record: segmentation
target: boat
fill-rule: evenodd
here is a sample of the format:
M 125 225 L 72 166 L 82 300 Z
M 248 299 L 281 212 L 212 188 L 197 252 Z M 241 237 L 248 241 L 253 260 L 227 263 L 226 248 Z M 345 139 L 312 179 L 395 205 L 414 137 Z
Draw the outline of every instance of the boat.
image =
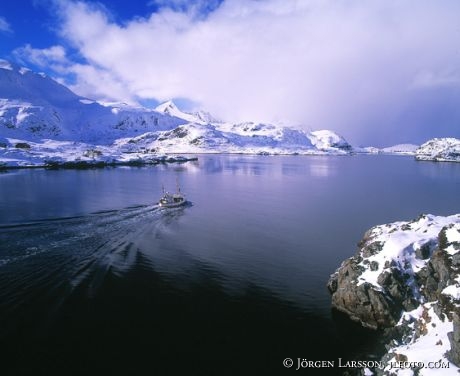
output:
M 178 207 L 183 205 L 187 202 L 185 196 L 181 191 L 179 186 L 177 183 L 176 193 L 170 193 L 166 191 L 165 190 L 163 185 L 163 195 L 160 199 L 158 203 L 159 207 L 169 208 L 173 208 Z

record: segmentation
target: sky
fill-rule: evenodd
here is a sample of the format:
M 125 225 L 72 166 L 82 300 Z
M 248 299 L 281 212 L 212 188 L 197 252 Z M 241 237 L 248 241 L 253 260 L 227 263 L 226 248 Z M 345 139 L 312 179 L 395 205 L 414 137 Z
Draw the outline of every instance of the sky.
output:
M 229 121 L 257 121 L 283 124 L 310 130 L 328 129 L 338 132 L 354 145 L 387 146 L 402 143 L 422 143 L 433 137 L 460 137 L 460 1 L 454 0 L 198 0 L 107 0 L 97 1 L 57 0 L 17 0 L 0 2 L 0 57 L 46 73 L 82 96 L 104 101 L 119 101 L 150 106 L 172 99 L 184 110 L 205 109 L 217 117 Z

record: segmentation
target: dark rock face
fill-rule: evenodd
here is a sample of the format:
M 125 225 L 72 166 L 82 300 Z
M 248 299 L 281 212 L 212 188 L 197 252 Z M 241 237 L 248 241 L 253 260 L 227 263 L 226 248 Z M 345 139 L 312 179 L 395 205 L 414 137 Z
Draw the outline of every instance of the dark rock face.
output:
M 15 144 L 15 148 L 24 149 L 30 149 L 30 145 L 28 143 L 22 142 L 20 142 Z
M 369 328 L 376 329 L 395 325 L 399 317 L 401 308 L 397 306 L 381 292 L 376 290 L 368 283 L 364 283 L 356 287 L 356 282 L 362 271 L 353 259 L 348 259 L 342 265 L 336 274 L 332 275 L 328 285 L 329 290 L 332 294 L 332 304 L 334 308 L 347 314 L 353 320 L 359 322 L 364 326 Z
M 328 283 L 328 288 L 332 295 L 332 307 L 347 314 L 352 320 L 360 322 L 363 326 L 375 329 L 387 328 L 395 325 L 399 319 L 403 310 L 415 309 L 418 304 L 411 287 L 407 282 L 409 276 L 396 267 L 393 263 L 389 263 L 385 269 L 378 277 L 377 281 L 382 288 L 378 289 L 366 282 L 359 283 L 360 277 L 364 270 L 360 263 L 363 259 L 359 253 L 343 263 L 336 273 L 332 275 Z M 380 241 L 363 246 L 362 252 L 363 256 L 368 257 L 377 254 L 383 247 Z M 368 262 L 363 264 L 368 264 L 371 271 L 378 271 L 379 264 L 375 261 Z
M 422 294 L 430 301 L 436 300 L 443 289 L 452 283 L 454 277 L 450 259 L 448 254 L 444 251 L 437 249 L 433 254 L 426 267 L 421 270 L 417 275 L 417 281 L 420 287 Z
M 448 337 L 451 345 L 451 350 L 449 350 L 447 354 L 447 358 L 453 363 L 460 367 L 460 312 L 458 312 L 453 314 L 453 326 L 454 330 L 450 333 L 448 333 Z
M 425 260 L 430 257 L 431 253 L 432 253 L 432 249 L 436 247 L 436 243 L 435 241 L 431 241 L 423 245 L 418 249 L 416 251 L 416 256 L 418 259 Z

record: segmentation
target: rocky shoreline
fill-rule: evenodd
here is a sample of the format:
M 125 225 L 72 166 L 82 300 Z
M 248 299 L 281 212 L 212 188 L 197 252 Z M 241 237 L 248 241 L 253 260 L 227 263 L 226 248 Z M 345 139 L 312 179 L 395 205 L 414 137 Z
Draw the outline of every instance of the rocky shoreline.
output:
M 95 147 L 91 147 L 86 144 L 82 144 L 66 142 L 56 142 L 50 141 L 42 144 L 28 143 L 23 143 L 23 147 L 3 148 L 0 145 L 0 170 L 41 168 L 52 169 L 88 169 L 123 166 L 142 166 L 172 163 L 180 163 L 199 160 L 197 156 L 168 155 L 164 154 L 140 152 L 123 153 L 117 150 L 113 151 L 108 147 L 101 146 Z
M 346 314 L 353 320 L 368 328 L 381 331 L 387 352 L 381 360 L 388 365 L 383 369 L 366 370 L 366 374 L 387 375 L 421 375 L 432 374 L 433 369 L 425 368 L 431 362 L 439 362 L 445 366 L 441 374 L 458 374 L 460 363 L 460 214 L 444 217 L 429 215 L 423 215 L 413 221 L 393 223 L 374 227 L 366 232 L 355 255 L 345 261 L 329 279 L 328 288 L 332 295 L 332 307 Z M 409 368 L 393 369 L 390 364 L 401 362 L 413 362 Z

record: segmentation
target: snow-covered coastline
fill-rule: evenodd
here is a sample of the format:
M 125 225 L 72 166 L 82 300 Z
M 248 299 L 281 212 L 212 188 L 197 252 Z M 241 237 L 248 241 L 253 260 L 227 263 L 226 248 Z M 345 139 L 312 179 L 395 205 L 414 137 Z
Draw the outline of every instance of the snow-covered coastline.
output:
M 460 363 L 460 262 L 460 213 L 447 217 L 428 215 L 423 215 L 413 221 L 392 223 L 374 227 L 366 232 L 355 255 L 342 263 L 338 270 L 331 276 L 328 286 L 332 294 L 332 306 L 345 313 L 355 320 L 370 328 L 385 330 L 389 339 L 386 347 L 388 351 L 383 358 L 386 368 L 372 371 L 379 375 L 407 375 L 458 374 Z M 417 371 L 412 367 L 392 368 L 391 365 L 402 361 L 423 364 L 427 367 Z M 441 362 L 445 366 L 438 369 L 428 368 L 429 362 Z
M 163 162 L 173 162 L 197 159 L 196 154 L 242 154 L 265 155 L 349 155 L 349 151 L 333 147 L 320 149 L 309 147 L 292 147 L 282 144 L 274 145 L 270 138 L 258 144 L 250 144 L 246 137 L 240 137 L 238 142 L 229 140 L 229 135 L 213 138 L 207 138 L 199 136 L 203 126 L 198 124 L 198 129 L 188 124 L 169 131 L 149 132 L 136 137 L 116 139 L 111 145 L 95 144 L 76 141 L 59 141 L 51 139 L 42 139 L 33 141 L 14 138 L 0 138 L 0 168 L 6 169 L 10 168 L 65 167 L 98 167 L 122 165 L 145 165 Z M 328 137 L 340 137 L 328 131 L 322 131 Z M 200 138 L 200 143 L 193 141 Z M 194 155 L 188 157 L 182 155 Z
M 111 166 L 136 165 L 151 165 L 161 163 L 185 162 L 198 159 L 194 156 L 189 156 L 158 154 L 149 154 L 140 152 L 124 153 L 107 146 L 65 141 L 43 140 L 39 142 L 35 142 L 13 139 L 5 139 L 0 146 L 0 169 L 35 168 L 45 167 L 48 168 L 87 168 Z
M 223 154 L 306 155 L 390 154 L 408 156 L 415 156 L 417 160 L 460 161 L 460 139 L 433 139 L 420 147 L 412 144 L 402 144 L 384 148 L 366 147 L 354 147 L 345 138 L 330 130 L 307 131 L 285 126 L 251 122 L 235 123 L 223 122 L 205 111 L 183 112 L 170 100 L 152 109 L 148 109 L 125 104 L 103 103 L 79 96 L 49 77 L 18 66 L 0 59 L 0 168 L 34 167 L 61 164 L 115 165 L 129 163 L 150 164 L 163 159 L 165 155 L 218 153 Z

